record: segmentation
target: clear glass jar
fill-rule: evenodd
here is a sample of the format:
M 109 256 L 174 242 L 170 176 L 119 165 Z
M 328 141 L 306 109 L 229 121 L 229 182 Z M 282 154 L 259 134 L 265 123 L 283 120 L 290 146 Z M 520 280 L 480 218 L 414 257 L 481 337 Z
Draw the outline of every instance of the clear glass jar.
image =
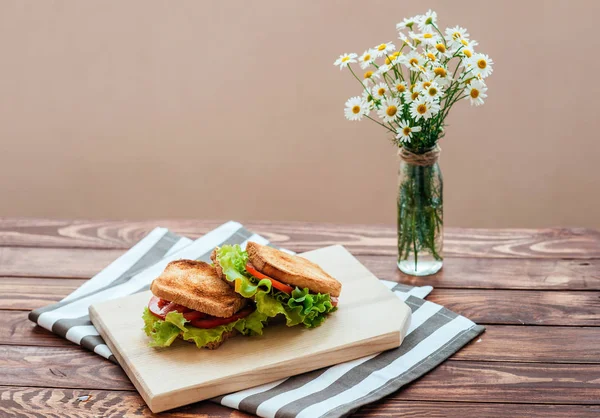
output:
M 399 183 L 397 205 L 398 261 L 398 269 L 407 274 L 417 276 L 424 276 L 434 274 L 442 268 L 443 262 L 443 179 L 436 155 L 433 162 L 424 162 L 416 158 L 401 158 L 399 169 Z

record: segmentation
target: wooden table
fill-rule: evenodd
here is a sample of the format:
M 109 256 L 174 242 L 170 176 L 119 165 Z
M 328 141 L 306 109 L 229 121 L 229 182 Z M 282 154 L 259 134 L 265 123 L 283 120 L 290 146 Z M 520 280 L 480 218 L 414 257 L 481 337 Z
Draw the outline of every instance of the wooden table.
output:
M 432 372 L 390 397 L 361 409 L 355 416 L 548 417 L 600 417 L 600 232 L 586 229 L 487 230 L 479 229 L 447 229 L 445 237 L 445 263 L 443 271 L 432 277 L 415 278 L 402 275 L 395 266 L 395 228 L 379 226 L 251 222 L 247 227 L 292 250 L 305 251 L 332 244 L 343 244 L 380 278 L 416 285 L 431 284 L 436 290 L 427 298 L 488 327 L 486 332 Z M 60 300 L 117 257 L 157 225 L 165 226 L 180 234 L 195 238 L 217 226 L 220 222 L 158 220 L 141 222 L 25 220 L 21 219 L 0 219 L 0 415 L 82 417 L 152 415 L 119 367 L 34 325 L 26 319 L 29 310 Z M 205 401 L 161 415 L 167 417 L 207 416 L 214 417 L 242 417 L 247 415 Z

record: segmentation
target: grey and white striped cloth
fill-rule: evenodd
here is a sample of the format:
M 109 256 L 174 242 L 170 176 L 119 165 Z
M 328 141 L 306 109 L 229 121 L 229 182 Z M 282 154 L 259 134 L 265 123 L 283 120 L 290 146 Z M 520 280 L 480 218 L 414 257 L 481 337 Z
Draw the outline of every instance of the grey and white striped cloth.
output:
M 415 287 L 383 281 L 395 294 L 406 302 L 412 311 L 412 321 L 405 340 L 399 348 L 219 397 L 212 400 L 226 406 L 264 417 L 333 417 L 344 416 L 364 405 L 378 400 L 430 371 L 483 331 L 483 327 L 436 304 L 422 299 L 433 290 L 430 286 Z M 208 261 L 210 253 L 215 246 L 226 244 L 239 244 L 244 246 L 249 240 L 270 245 L 267 239 L 245 229 L 241 224 L 232 221 L 224 224 L 195 241 L 176 235 L 164 228 L 156 228 L 127 252 L 60 302 L 32 311 L 28 317 L 31 321 L 114 362 L 115 358 L 89 320 L 88 309 L 91 304 L 147 290 L 152 280 L 159 275 L 170 261 L 184 258 Z

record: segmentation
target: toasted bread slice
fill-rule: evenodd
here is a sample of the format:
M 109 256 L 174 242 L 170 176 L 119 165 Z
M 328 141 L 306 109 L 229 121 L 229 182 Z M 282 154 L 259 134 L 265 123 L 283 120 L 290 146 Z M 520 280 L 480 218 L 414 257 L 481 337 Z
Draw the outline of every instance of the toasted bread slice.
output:
M 261 245 L 254 242 L 248 242 L 246 249 L 251 264 L 258 270 L 266 275 L 289 285 L 307 288 L 314 293 L 326 293 L 336 297 L 340 294 L 342 286 L 340 282 L 328 274 L 318 265 L 302 257 L 288 254 L 284 252 L 271 247 Z
M 233 282 L 229 282 L 226 278 L 222 268 L 217 259 L 217 254 L 218 248 L 215 248 L 211 253 L 210 258 L 212 261 L 214 265 L 216 271 L 219 277 L 232 287 L 236 286 Z
M 189 260 L 179 260 L 169 263 L 161 275 L 151 283 L 151 293 L 161 298 L 216 317 L 229 317 L 246 305 L 246 299 L 234 292 L 224 281 L 220 279 L 214 267 L 204 262 Z

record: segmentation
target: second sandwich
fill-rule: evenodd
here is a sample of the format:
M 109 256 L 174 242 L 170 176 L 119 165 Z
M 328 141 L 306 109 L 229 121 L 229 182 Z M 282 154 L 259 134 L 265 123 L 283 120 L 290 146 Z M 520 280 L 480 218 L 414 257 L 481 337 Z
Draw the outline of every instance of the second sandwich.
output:
M 341 283 L 327 273 L 316 264 L 302 257 L 288 254 L 279 250 L 253 242 L 249 242 L 245 251 L 238 245 L 233 246 L 225 245 L 214 250 L 211 257 L 219 276 L 233 287 L 236 293 L 244 297 L 255 301 L 257 312 L 271 318 L 284 315 L 288 327 L 301 324 L 308 328 L 319 326 L 329 315 L 337 309 L 338 297 L 341 291 Z

